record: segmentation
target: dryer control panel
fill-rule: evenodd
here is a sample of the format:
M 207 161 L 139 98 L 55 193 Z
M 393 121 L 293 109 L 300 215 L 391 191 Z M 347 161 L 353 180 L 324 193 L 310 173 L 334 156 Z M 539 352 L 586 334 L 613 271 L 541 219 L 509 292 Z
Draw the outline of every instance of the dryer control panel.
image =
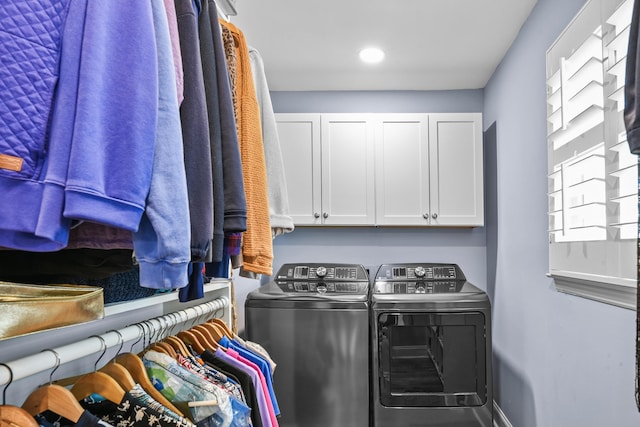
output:
M 375 281 L 373 288 L 373 293 L 410 294 L 441 293 L 451 293 L 460 292 L 466 282 L 466 278 L 460 268 L 455 264 L 429 263 L 413 263 L 409 264 L 385 264 L 380 266 L 376 274 Z
M 330 293 L 353 294 L 367 294 L 369 286 L 369 277 L 366 270 L 362 265 L 352 264 L 332 264 L 307 263 L 303 264 L 284 264 L 278 271 L 274 282 L 285 292 L 308 293 Z

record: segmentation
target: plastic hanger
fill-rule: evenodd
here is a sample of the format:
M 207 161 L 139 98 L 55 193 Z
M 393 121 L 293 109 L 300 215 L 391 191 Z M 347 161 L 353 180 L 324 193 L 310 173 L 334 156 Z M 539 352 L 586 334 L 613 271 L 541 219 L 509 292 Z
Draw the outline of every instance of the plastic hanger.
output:
M 185 415 L 179 410 L 163 395 L 153 386 L 142 361 L 135 353 L 124 353 L 115 357 L 116 362 L 126 368 L 137 383 L 152 397 L 157 401 L 166 407 L 172 410 L 183 417 Z
M 50 349 L 44 351 L 51 351 L 56 356 L 56 364 L 50 374 L 50 380 L 49 384 L 41 386 L 31 393 L 21 407 L 28 413 L 33 416 L 48 410 L 73 422 L 77 423 L 84 410 L 74 395 L 67 389 L 59 385 L 53 384 L 53 374 L 60 364 L 60 359 L 58 353 Z

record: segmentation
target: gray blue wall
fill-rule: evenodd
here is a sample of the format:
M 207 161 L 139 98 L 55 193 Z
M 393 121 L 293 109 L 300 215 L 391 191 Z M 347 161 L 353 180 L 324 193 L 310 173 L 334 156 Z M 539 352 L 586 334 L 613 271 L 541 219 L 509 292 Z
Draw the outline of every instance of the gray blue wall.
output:
M 627 427 L 640 425 L 640 415 L 634 402 L 635 348 L 635 312 L 556 292 L 552 281 L 544 275 L 548 271 L 546 150 L 545 51 L 584 4 L 584 0 L 539 0 L 517 39 L 485 89 L 484 116 L 485 128 L 495 122 L 497 190 L 495 203 L 489 216 L 497 218 L 496 235 L 487 238 L 487 254 L 495 253 L 495 278 L 495 284 L 491 284 L 494 320 L 494 384 L 498 403 L 515 427 L 599 427 L 604 426 Z
M 586 1 L 582 0 L 539 0 L 517 39 L 484 91 L 402 92 L 273 92 L 273 103 L 277 112 L 451 112 L 480 111 L 484 113 L 486 168 L 486 227 L 477 229 L 299 228 L 292 234 L 279 237 L 274 241 L 275 268 L 286 262 L 323 260 L 360 263 L 370 266 L 393 261 L 442 261 L 459 263 L 472 281 L 489 292 L 493 305 L 494 379 L 495 399 L 514 427 L 634 427 L 640 425 L 640 415 L 634 401 L 635 351 L 635 312 L 557 292 L 548 277 L 546 166 L 545 51 Z M 255 284 L 239 281 L 237 288 L 239 298 Z

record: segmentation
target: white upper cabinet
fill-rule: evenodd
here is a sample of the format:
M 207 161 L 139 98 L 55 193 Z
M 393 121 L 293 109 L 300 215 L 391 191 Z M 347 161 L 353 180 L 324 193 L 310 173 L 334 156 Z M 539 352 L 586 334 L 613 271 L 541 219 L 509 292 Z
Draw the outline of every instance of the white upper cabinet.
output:
M 277 114 L 277 123 L 289 198 L 290 214 L 295 225 L 312 225 L 321 223 L 321 161 L 320 132 L 320 116 L 316 114 Z
M 278 114 L 277 119 L 280 142 L 288 188 L 290 213 L 296 225 L 374 225 L 375 215 L 374 209 L 373 146 L 373 132 L 371 122 L 367 116 L 353 115 L 286 114 Z
M 370 116 L 353 114 L 322 114 L 321 119 L 322 201 L 322 215 L 323 223 L 329 225 L 375 225 L 374 160 L 374 140 L 373 125 Z
M 484 196 L 482 122 L 480 113 L 459 113 L 455 114 L 429 114 L 430 200 L 431 225 L 448 226 L 484 226 Z
M 430 224 L 429 191 L 430 174 L 429 161 L 429 151 L 428 114 L 386 114 L 375 116 L 376 175 L 376 223 L 380 225 L 426 225 Z
M 376 225 L 399 226 L 480 226 L 484 225 L 483 180 L 483 156 L 481 122 L 481 114 L 477 113 L 455 114 L 277 114 L 277 120 L 287 179 L 291 213 L 296 225 Z

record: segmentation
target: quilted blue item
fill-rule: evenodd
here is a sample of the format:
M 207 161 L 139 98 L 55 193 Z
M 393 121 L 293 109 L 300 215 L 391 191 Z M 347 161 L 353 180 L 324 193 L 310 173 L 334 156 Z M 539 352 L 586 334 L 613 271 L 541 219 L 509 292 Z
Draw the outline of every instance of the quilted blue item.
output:
M 21 166 L 8 169 L 0 167 L 0 174 L 13 176 L 17 174 L 25 179 L 33 179 L 39 175 L 47 148 L 47 130 L 54 91 L 58 78 L 61 35 L 68 9 L 70 0 L 55 0 L 45 1 L 23 0 L 21 1 L 4 1 L 0 10 L 0 155 L 21 159 Z

